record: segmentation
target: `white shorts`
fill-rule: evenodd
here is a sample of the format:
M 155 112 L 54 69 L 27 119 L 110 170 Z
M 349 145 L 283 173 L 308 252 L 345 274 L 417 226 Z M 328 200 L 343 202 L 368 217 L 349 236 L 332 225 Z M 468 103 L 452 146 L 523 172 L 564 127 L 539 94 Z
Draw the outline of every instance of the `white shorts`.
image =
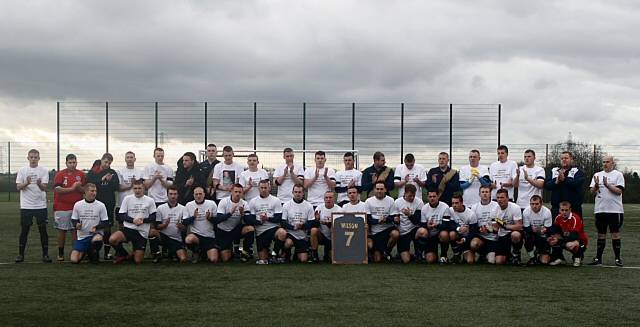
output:
M 70 231 L 75 229 L 73 226 L 71 219 L 72 213 L 72 211 L 55 211 L 54 214 L 54 228 L 60 230 L 66 231 Z

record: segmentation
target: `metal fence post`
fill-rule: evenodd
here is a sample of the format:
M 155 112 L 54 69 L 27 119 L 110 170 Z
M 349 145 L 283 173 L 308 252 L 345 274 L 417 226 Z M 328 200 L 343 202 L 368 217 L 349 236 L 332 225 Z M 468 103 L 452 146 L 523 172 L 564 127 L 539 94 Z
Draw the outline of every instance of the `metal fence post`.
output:
M 154 126 L 155 132 L 155 148 L 159 147 L 158 146 L 158 102 L 155 102 L 155 128 Z
M 253 107 L 253 149 L 256 150 L 257 150 L 257 102 L 254 102 Z M 255 155 L 255 150 L 254 153 Z
M 546 146 L 545 153 L 545 169 L 548 165 L 549 159 L 549 145 L 548 143 L 544 145 Z
M 352 113 L 351 130 L 351 134 L 352 138 L 351 145 L 352 150 L 355 150 L 355 105 L 356 107 L 355 103 L 352 103 Z
M 104 152 L 109 152 L 109 103 L 107 102 L 105 102 L 105 123 L 106 147 L 106 151 Z
M 208 144 L 208 123 L 207 119 L 208 113 L 208 102 L 204 102 L 204 146 L 205 150 Z
M 8 188 L 8 201 L 11 201 L 11 142 L 7 142 L 8 156 L 7 154 L 8 162 L 8 174 L 7 179 L 9 187 Z
M 404 103 L 401 103 L 400 128 L 400 155 L 400 164 L 402 164 L 403 163 L 404 151 Z
M 56 125 L 56 154 L 56 167 L 58 172 L 60 169 L 60 102 L 57 102 L 57 109 L 56 116 L 57 114 Z
M 449 159 L 450 165 L 451 165 L 453 161 L 452 155 L 452 146 L 453 126 L 453 104 L 450 104 L 449 107 Z
M 303 151 L 303 167 L 306 167 L 306 151 L 305 153 L 306 147 L 306 102 L 304 102 L 303 105 L 303 140 L 302 138 L 303 145 L 302 143 Z
M 498 134 L 497 132 L 498 140 L 498 146 L 502 145 L 501 144 L 501 104 L 498 104 Z

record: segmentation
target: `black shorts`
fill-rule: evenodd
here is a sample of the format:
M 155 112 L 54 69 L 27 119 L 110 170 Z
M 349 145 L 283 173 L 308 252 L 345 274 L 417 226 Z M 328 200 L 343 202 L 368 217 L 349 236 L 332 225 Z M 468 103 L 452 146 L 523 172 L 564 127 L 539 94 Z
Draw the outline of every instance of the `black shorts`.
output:
M 439 235 L 440 231 L 438 231 L 438 233 L 434 235 L 429 234 L 428 238 L 426 240 L 425 253 L 437 253 L 438 246 L 440 242 L 439 239 Z
M 265 250 L 269 250 L 272 242 L 275 240 L 275 235 L 278 228 L 277 226 L 274 227 L 269 229 L 256 236 L 256 243 L 257 251 L 259 252 Z
M 332 243 L 332 242 L 331 238 L 326 237 L 322 232 L 319 233 L 319 237 L 318 239 L 319 245 L 328 246 L 330 247 Z
M 490 253 L 493 252 L 495 253 L 497 248 L 497 241 L 492 240 L 488 240 L 482 237 L 478 237 L 483 243 L 482 247 L 479 248 L 478 253 L 485 256 Z
M 415 235 L 417 231 L 418 227 L 414 227 L 411 231 L 404 235 L 400 235 L 397 245 L 397 249 L 398 253 L 406 252 L 410 251 L 412 241 L 413 242 L 415 242 Z
M 437 228 L 441 231 L 447 231 L 451 232 L 456 231 L 456 228 L 459 227 L 456 223 L 456 222 L 452 220 L 446 221 L 443 220 L 438 226 Z
M 623 213 L 595 213 L 595 221 L 597 229 L 599 234 L 606 234 L 608 228 L 610 233 L 618 233 L 622 226 L 624 217 Z
M 540 255 L 545 254 L 549 254 L 550 250 L 550 246 L 545 236 L 533 233 L 526 233 L 525 243 L 527 243 L 534 246 L 537 254 Z
M 458 232 L 458 240 L 464 238 L 465 240 L 462 244 L 458 245 L 457 243 L 451 243 L 453 244 L 453 248 L 455 252 L 465 252 L 470 250 L 470 245 L 473 238 L 473 236 L 469 234 L 467 235 L 460 235 Z
M 300 239 L 302 240 L 297 239 L 292 235 L 288 233 L 287 234 L 287 238 L 292 240 L 294 244 L 295 249 L 295 253 L 305 253 L 308 251 L 309 247 L 309 241 L 306 239 Z
M 21 225 L 25 227 L 29 227 L 33 224 L 32 218 L 35 217 L 37 225 L 48 224 L 48 217 L 47 208 L 43 208 L 41 209 L 21 209 L 20 212 L 21 221 Z
M 123 231 L 124 237 L 125 235 L 126 242 L 131 242 L 133 250 L 136 251 L 140 250 L 143 251 L 147 248 L 146 247 L 147 239 L 142 236 L 139 232 L 138 230 L 132 229 L 125 227 L 124 227 L 122 233 Z
M 509 232 L 509 234 L 498 238 L 497 243 L 496 251 L 495 252 L 496 256 L 507 256 L 511 255 L 511 250 L 512 244 L 511 235 Z
M 226 231 L 216 228 L 215 230 L 216 240 L 218 247 L 221 251 L 226 250 L 232 250 L 234 241 L 241 238 L 241 232 L 243 227 L 241 223 L 234 228 L 230 231 Z
M 369 238 L 371 238 L 373 242 L 373 251 L 379 251 L 384 253 L 387 249 L 387 246 L 391 232 L 396 229 L 392 227 L 390 227 L 373 235 L 370 235 Z
M 169 237 L 163 233 L 160 233 L 160 237 L 162 246 L 166 248 L 168 251 L 169 255 L 175 255 L 177 251 L 186 249 L 185 248 L 184 243 Z
M 194 233 L 194 234 L 198 239 L 198 245 L 201 252 L 207 252 L 212 249 L 218 249 L 216 238 L 202 236 Z

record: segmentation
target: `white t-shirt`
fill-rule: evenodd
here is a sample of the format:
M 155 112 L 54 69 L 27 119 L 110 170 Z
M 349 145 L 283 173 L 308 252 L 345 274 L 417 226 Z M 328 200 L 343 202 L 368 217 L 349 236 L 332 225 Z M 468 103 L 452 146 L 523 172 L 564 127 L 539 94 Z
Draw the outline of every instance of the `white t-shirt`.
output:
M 418 226 L 412 223 L 409 217 L 413 215 L 417 210 L 421 210 L 424 205 L 423 201 L 417 197 L 412 202 L 408 202 L 403 198 L 398 198 L 395 202 L 395 206 L 400 216 L 400 220 L 399 229 L 400 235 L 404 235 L 408 234 L 412 230 Z M 410 215 L 408 216 L 404 214 L 402 210 L 406 208 L 410 209 Z
M 343 210 L 335 203 L 332 208 L 326 208 L 326 204 L 323 204 L 319 206 L 314 210 L 320 214 L 320 226 L 321 232 L 327 239 L 331 240 L 331 228 L 322 222 L 333 222 L 332 213 L 336 212 L 340 212 Z
M 215 166 L 212 174 L 212 178 L 217 179 L 220 185 L 227 187 L 234 184 L 239 182 L 240 175 L 244 171 L 244 167 L 237 163 L 233 162 L 229 165 L 222 162 Z M 230 196 L 230 192 L 217 189 L 216 192 L 216 198 L 219 200 L 226 197 Z
M 244 199 L 248 201 L 254 198 L 259 196 L 259 184 L 261 180 L 269 180 L 269 175 L 264 169 L 258 168 L 258 170 L 254 172 L 247 170 L 243 171 L 240 175 L 239 182 L 243 187 L 247 187 L 249 184 L 249 180 L 251 179 L 252 188 L 244 194 Z
M 550 210 L 546 207 L 542 206 L 540 211 L 536 213 L 529 206 L 524 210 L 522 215 L 523 217 L 523 227 L 551 227 L 553 222 L 553 218 Z
M 314 207 L 320 205 L 324 203 L 324 195 L 326 192 L 331 190 L 328 185 L 324 177 L 324 168 L 319 170 L 319 176 L 315 182 L 308 188 L 307 197 L 307 201 L 311 203 Z M 305 180 L 312 180 L 315 176 L 316 167 L 308 167 L 305 172 Z M 327 175 L 330 180 L 335 180 L 335 170 L 327 167 Z
M 31 177 L 30 184 L 20 191 L 20 209 L 42 209 L 47 208 L 47 203 L 46 192 L 40 189 L 37 184 L 37 180 L 41 178 L 41 183 L 46 185 L 49 180 L 48 170 L 44 167 L 40 166 L 33 168 L 29 166 L 25 166 L 18 171 L 16 178 L 16 184 L 26 183 L 27 177 Z
M 181 222 L 184 217 L 185 219 L 185 207 L 178 203 L 175 207 L 170 207 L 168 203 L 166 203 L 161 205 L 157 208 L 156 221 L 160 224 L 164 223 L 165 220 L 169 220 L 168 226 L 159 231 L 168 237 L 181 243 L 183 242 L 182 236 L 181 232 L 176 225 Z
M 310 203 L 304 200 L 300 203 L 296 203 L 293 199 L 284 204 L 283 208 L 283 212 L 282 219 L 290 224 L 295 226 L 296 223 L 301 223 L 303 224 L 310 220 L 314 220 L 315 218 L 313 207 Z M 301 229 L 295 230 L 291 230 L 287 229 L 287 232 L 297 239 L 300 240 L 306 239 L 307 235 L 306 230 Z
M 480 202 L 477 203 L 471 207 L 477 218 L 478 223 L 478 227 L 487 227 L 492 230 L 492 225 L 495 220 L 498 216 L 500 209 L 499 205 L 494 201 L 490 201 L 488 204 L 484 205 Z M 485 233 L 479 233 L 480 236 L 487 240 L 493 241 L 497 240 L 497 233 L 493 232 L 489 232 Z
M 342 206 L 341 212 L 346 213 L 361 213 L 370 214 L 369 208 L 368 207 L 365 202 L 361 201 L 360 201 L 356 204 L 347 203 Z
M 478 165 L 478 167 L 471 167 L 469 164 L 460 168 L 459 175 L 459 181 L 464 181 L 472 183 L 470 186 L 463 190 L 463 203 L 467 206 L 471 206 L 475 204 L 480 202 L 479 190 L 481 186 L 479 179 L 486 176 L 490 177 L 489 171 L 487 166 L 483 165 Z
M 131 181 L 132 177 L 135 180 L 147 178 L 144 173 L 141 169 L 137 168 L 130 169 L 125 167 L 116 171 L 118 176 L 121 187 L 132 187 Z M 120 207 L 124 198 L 129 195 L 133 194 L 133 190 L 131 189 L 126 191 L 118 192 L 118 207 Z M 165 202 L 163 201 L 157 201 L 160 202 Z
M 217 206 L 214 201 L 208 200 L 204 200 L 202 204 L 197 204 L 195 200 L 187 203 L 185 207 L 185 218 L 194 217 L 194 221 L 189 227 L 190 232 L 204 237 L 215 238 L 214 226 L 210 221 L 206 219 L 206 213 L 210 212 L 211 217 L 215 217 L 217 213 Z M 194 216 L 196 208 L 198 211 L 198 215 Z
M 529 206 L 531 197 L 534 195 L 538 195 L 542 197 L 543 189 L 534 186 L 525 179 L 524 174 L 525 169 L 529 177 L 530 178 L 536 180 L 540 179 L 544 181 L 545 177 L 545 171 L 542 167 L 536 166 L 530 168 L 523 166 L 519 168 L 520 172 L 519 179 L 517 204 L 523 209 L 527 208 Z
M 355 180 L 355 186 L 361 187 L 362 174 L 359 170 L 353 169 L 349 170 L 345 170 L 336 172 L 335 176 L 336 182 L 336 187 L 346 187 L 350 184 L 352 180 Z M 348 201 L 348 196 L 346 191 L 344 192 L 337 193 L 337 202 L 339 203 L 343 201 Z
M 224 231 L 229 232 L 242 223 L 243 215 L 240 214 L 240 208 L 242 207 L 247 213 L 249 212 L 248 205 L 246 201 L 241 198 L 238 203 L 233 203 L 230 196 L 220 200 L 217 209 L 217 214 L 227 214 L 232 213 L 230 217 L 226 220 L 217 224 L 217 228 Z M 235 211 L 231 213 L 232 212 L 229 211 L 235 206 L 237 206 Z
M 144 178 L 150 180 L 158 172 L 162 175 L 161 179 L 171 184 L 174 178 L 174 173 L 171 167 L 166 164 L 160 165 L 154 162 L 145 167 L 144 172 Z M 152 198 L 156 202 L 168 202 L 167 193 L 165 188 L 160 181 L 161 180 L 156 180 L 149 188 L 147 192 L 148 196 Z
M 437 225 L 441 224 L 444 217 L 450 217 L 449 212 L 449 206 L 445 203 L 440 200 L 438 204 L 434 209 L 428 202 L 423 206 L 421 212 L 421 223 L 425 224 L 431 222 Z M 429 231 L 430 236 L 435 236 L 440 232 L 435 228 Z
M 595 174 L 598 177 L 599 187 L 595 197 L 594 213 L 624 213 L 622 199 L 622 194 L 619 195 L 612 192 L 604 186 L 603 177 L 606 177 L 609 185 L 625 187 L 625 182 L 623 174 L 615 169 L 610 172 L 601 171 Z M 589 186 L 592 187 L 596 184 L 593 178 Z
M 382 199 L 378 199 L 376 196 L 369 198 L 365 201 L 368 211 L 371 215 L 373 219 L 379 220 L 391 215 L 392 216 L 398 215 L 398 211 L 395 205 L 394 199 L 389 196 L 386 196 Z M 374 235 L 387 229 L 394 226 L 393 222 L 371 225 L 371 234 Z
M 294 183 L 288 172 L 287 177 L 283 180 L 282 184 L 278 185 L 277 196 L 283 203 L 288 201 L 292 199 L 292 194 Z M 303 166 L 298 165 L 294 163 L 294 175 L 303 180 L 305 173 Z M 286 164 L 283 164 L 274 171 L 273 176 L 274 180 L 279 177 L 284 176 L 285 172 L 285 169 L 288 169 Z
M 263 198 L 259 196 L 249 201 L 248 205 L 249 209 L 253 215 L 255 215 L 257 220 L 261 221 L 260 215 L 264 213 L 267 215 L 267 218 L 273 218 L 275 214 L 282 214 L 282 205 L 280 199 L 271 195 L 267 196 L 269 197 Z M 268 230 L 279 226 L 279 224 L 274 223 L 267 220 L 255 226 L 257 236 Z
M 108 221 L 107 209 L 103 203 L 97 200 L 90 203 L 84 200 L 82 200 L 75 203 L 72 212 L 71 220 L 79 220 L 81 224 L 81 228 L 77 230 L 77 239 L 81 240 L 92 236 L 91 229 L 96 226 L 102 221 Z M 102 230 L 95 231 L 100 234 L 104 234 Z
M 150 197 L 145 195 L 139 198 L 134 195 L 130 195 L 125 197 L 120 208 L 119 213 L 126 213 L 130 217 L 136 219 L 136 218 L 147 219 L 152 214 L 156 212 L 155 200 Z M 144 223 L 138 226 L 132 223 L 125 221 L 124 223 L 124 227 L 138 231 L 143 238 L 148 238 L 148 235 L 150 227 L 150 223 Z
M 421 180 L 426 180 L 425 168 L 419 164 L 415 164 L 411 169 L 407 169 L 406 164 L 400 164 L 395 168 L 394 181 L 404 181 L 406 176 L 409 175 L 411 180 L 404 185 L 411 184 L 417 187 L 416 197 L 421 197 L 422 193 L 421 187 L 417 183 L 412 180 L 417 177 Z M 404 194 L 404 186 L 399 188 L 398 189 L 398 198 L 402 198 Z
M 469 225 L 476 224 L 478 223 L 478 219 L 473 210 L 469 207 L 465 205 L 465 210 L 461 212 L 458 212 L 453 209 L 453 207 L 450 207 L 449 212 L 451 219 L 460 227 L 465 226 L 469 227 Z M 468 236 L 469 232 L 465 233 L 459 233 L 463 236 Z
M 513 200 L 514 192 L 514 187 L 501 187 L 501 183 L 505 183 L 512 182 L 516 177 L 518 166 L 516 162 L 508 159 L 505 163 L 498 161 L 491 164 L 489 168 L 490 176 L 492 182 L 495 182 L 497 188 L 492 190 L 492 199 L 496 198 L 497 189 L 503 188 L 507 189 L 509 198 Z
M 510 201 L 505 209 L 498 207 L 498 217 L 504 221 L 506 225 L 513 224 L 517 221 L 522 220 L 522 216 L 520 207 L 516 204 Z M 500 227 L 498 234 L 499 238 L 500 237 L 508 235 L 512 232 L 504 228 Z

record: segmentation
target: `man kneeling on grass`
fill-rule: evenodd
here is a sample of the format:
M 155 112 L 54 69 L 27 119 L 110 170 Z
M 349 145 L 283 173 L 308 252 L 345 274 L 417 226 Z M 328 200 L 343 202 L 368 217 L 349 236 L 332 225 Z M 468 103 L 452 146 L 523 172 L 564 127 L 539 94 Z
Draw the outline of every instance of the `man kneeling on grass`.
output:
M 558 265 L 566 262 L 562 253 L 563 249 L 572 253 L 574 267 L 580 267 L 588 241 L 588 237 L 584 231 L 582 219 L 579 215 L 571 210 L 571 204 L 567 201 L 560 202 L 559 214 L 555 219 L 550 231 L 548 240 L 549 244 L 552 248 L 551 259 L 550 265 Z
M 73 249 L 70 258 L 72 263 L 79 263 L 85 254 L 89 254 L 90 262 L 97 262 L 99 257 L 99 251 L 103 245 L 103 233 L 102 229 L 108 225 L 108 219 L 107 210 L 104 204 L 96 199 L 97 192 L 95 184 L 89 183 L 84 187 L 84 199 L 75 203 L 73 207 L 71 218 L 72 225 L 77 229 L 77 238 L 73 244 Z
M 119 212 L 120 218 L 124 223 L 124 230 L 113 233 L 109 239 L 110 244 L 115 248 L 117 257 L 114 263 L 122 263 L 128 259 L 129 255 L 122 245 L 126 242 L 131 242 L 134 253 L 133 258 L 134 262 L 138 264 L 143 260 L 150 229 L 152 223 L 156 222 L 156 208 L 155 201 L 150 197 L 144 195 L 145 188 L 143 180 L 137 180 L 133 182 L 133 190 L 134 194 L 126 196 L 123 201 Z

